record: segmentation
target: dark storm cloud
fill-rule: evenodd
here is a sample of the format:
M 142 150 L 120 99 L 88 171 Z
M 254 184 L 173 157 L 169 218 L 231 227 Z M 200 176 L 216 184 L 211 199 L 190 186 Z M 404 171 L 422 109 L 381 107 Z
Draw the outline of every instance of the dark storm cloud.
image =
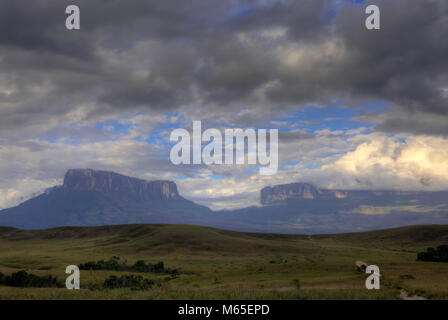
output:
M 367 113 L 353 120 L 377 124 L 376 129 L 394 133 L 412 133 L 417 134 L 444 135 L 448 132 L 448 115 L 421 111 L 412 111 L 408 109 L 396 106 L 387 112 L 381 114 L 373 113 Z
M 291 1 L 141 1 L 137 0 L 117 1 L 42 1 L 5 0 L 0 3 L 0 88 L 0 131 L 23 127 L 25 131 L 48 125 L 48 121 L 80 121 L 145 108 L 162 111 L 201 106 L 205 107 L 209 115 L 226 111 L 235 112 L 242 107 L 254 109 L 260 118 L 297 108 L 304 104 L 322 104 L 341 98 L 351 105 L 364 99 L 392 101 L 404 113 L 444 114 L 447 110 L 448 62 L 446 58 L 448 51 L 448 10 L 446 1 L 381 0 L 373 2 L 381 8 L 381 31 L 367 31 L 364 26 L 366 4 L 358 5 L 346 4 L 336 7 L 336 1 L 315 0 Z M 418 128 L 418 132 L 431 133 L 431 124 L 397 116 L 394 120 L 378 123 L 378 129 L 408 131 Z M 65 6 L 76 3 L 81 9 L 81 31 L 65 30 Z M 84 112 L 76 117 L 70 113 L 81 107 Z
M 348 51 L 352 53 L 351 65 L 346 66 L 344 76 L 340 83 L 352 85 L 355 93 L 393 101 L 397 107 L 384 122 L 379 125 L 378 129 L 395 132 L 436 133 L 448 134 L 448 126 L 442 127 L 426 120 L 433 115 L 444 115 L 448 110 L 448 96 L 444 90 L 448 84 L 448 43 L 446 39 L 448 32 L 448 3 L 444 1 L 413 1 L 400 0 L 396 1 L 375 1 L 381 9 L 382 19 L 381 31 L 369 33 L 355 27 L 365 19 L 363 15 L 349 7 L 345 7 L 338 18 L 336 33 L 343 36 Z

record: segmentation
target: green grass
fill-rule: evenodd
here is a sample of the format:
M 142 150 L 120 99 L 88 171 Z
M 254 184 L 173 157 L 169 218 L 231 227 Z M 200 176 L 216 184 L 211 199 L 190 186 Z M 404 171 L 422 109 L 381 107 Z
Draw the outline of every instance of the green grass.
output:
M 148 274 L 144 276 L 157 281 L 153 289 L 141 291 L 122 289 L 95 291 L 84 289 L 78 291 L 53 288 L 22 288 L 0 287 L 0 299 L 396 299 L 400 288 L 434 299 L 448 299 L 448 282 L 446 278 L 448 264 L 416 261 L 416 253 L 430 247 L 448 243 L 448 226 L 420 226 L 350 234 L 305 236 L 241 233 L 202 227 L 179 225 L 127 225 L 100 227 L 67 227 L 38 231 L 27 231 L 9 228 L 0 228 L 0 272 L 7 274 L 23 269 L 37 275 L 51 274 L 65 280 L 65 266 L 119 256 L 131 264 L 138 260 L 154 263 L 164 261 L 166 268 L 177 268 L 182 272 L 178 278 L 165 282 L 166 275 Z M 384 278 L 381 283 L 381 290 L 366 290 L 364 284 L 365 275 L 356 273 L 355 260 L 360 260 L 379 266 Z M 104 271 L 81 271 L 81 286 L 99 284 L 110 275 L 133 274 L 128 272 Z M 300 280 L 301 288 L 297 289 L 294 283 L 296 279 Z M 412 275 L 415 279 L 401 276 Z

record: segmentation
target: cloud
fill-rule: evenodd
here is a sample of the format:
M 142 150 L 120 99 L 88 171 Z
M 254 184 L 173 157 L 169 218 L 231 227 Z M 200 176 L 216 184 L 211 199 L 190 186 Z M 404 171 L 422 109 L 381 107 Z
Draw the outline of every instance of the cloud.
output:
M 445 89 L 448 85 L 446 56 L 448 45 L 444 40 L 448 27 L 445 19 L 448 9 L 445 1 L 414 2 L 410 0 L 376 1 L 382 11 L 382 29 L 376 33 L 364 29 L 364 6 L 320 0 L 312 1 L 235 1 L 219 4 L 206 1 L 145 2 L 135 0 L 94 2 L 79 0 L 82 18 L 81 32 L 68 32 L 64 26 L 64 8 L 70 1 L 37 1 L 5 0 L 0 6 L 0 82 L 3 88 L 0 115 L 0 130 L 8 130 L 12 127 L 48 126 L 53 121 L 64 121 L 75 109 L 84 108 L 84 120 L 101 118 L 104 114 L 113 115 L 144 109 L 156 111 L 179 110 L 194 114 L 197 108 L 205 108 L 210 116 L 228 116 L 243 107 L 253 111 L 246 114 L 260 118 L 298 108 L 305 104 L 326 104 L 335 99 L 346 99 L 346 103 L 353 106 L 366 99 L 387 100 L 410 111 L 433 114 L 446 114 L 447 98 Z M 233 120 L 242 123 L 252 120 L 248 115 L 245 120 L 235 116 Z M 378 130 L 387 130 L 391 126 L 384 124 Z M 412 130 L 412 125 L 403 129 Z
M 446 136 L 448 124 L 448 116 L 445 114 L 439 114 L 421 111 L 419 110 L 409 110 L 409 108 L 395 106 L 394 108 L 388 108 L 385 112 L 379 113 L 366 113 L 358 117 L 355 117 L 353 120 L 375 124 L 375 129 L 379 131 L 394 133 L 405 133 L 409 134 L 413 133 L 418 134 L 425 134 Z
M 280 144 L 279 155 L 280 165 L 279 172 L 273 176 L 260 176 L 257 170 L 247 170 L 251 167 L 246 165 L 212 166 L 173 166 L 167 158 L 159 155 L 166 153 L 164 147 L 130 139 L 125 135 L 114 141 L 83 142 L 77 145 L 71 145 L 63 142 L 31 141 L 18 145 L 0 146 L 0 158 L 10 160 L 0 162 L 1 179 L 0 184 L 0 206 L 4 207 L 16 204 L 33 194 L 51 186 L 62 183 L 62 177 L 68 168 L 87 167 L 112 171 L 147 179 L 167 179 L 176 181 L 183 196 L 215 209 L 234 208 L 259 204 L 259 190 L 265 186 L 294 182 L 311 182 L 322 188 L 355 189 L 443 190 L 448 188 L 448 138 L 420 135 L 406 135 L 392 137 L 384 134 L 366 131 L 361 134 L 356 130 L 340 131 L 322 130 L 304 139 L 289 139 Z
M 219 208 L 231 200 L 238 206 L 255 202 L 260 188 L 266 185 L 297 181 L 310 181 L 323 187 L 440 189 L 446 187 L 445 159 L 437 156 L 436 149 L 445 156 L 448 98 L 448 44 L 446 40 L 448 7 L 447 1 L 382 0 L 374 1 L 381 9 L 381 31 L 369 31 L 364 28 L 365 4 L 355 4 L 351 1 L 270 1 L 235 0 L 222 2 L 177 0 L 171 1 L 75 1 L 81 9 L 81 31 L 72 32 L 65 29 L 65 7 L 74 1 L 62 0 L 5 0 L 0 2 L 0 206 L 6 206 L 61 179 L 66 169 L 73 167 L 89 167 L 116 171 L 141 177 L 175 179 L 181 175 L 187 178 L 178 182 L 184 195 Z M 278 174 L 269 178 L 261 177 L 246 166 L 173 166 L 168 160 L 167 132 L 173 126 L 190 126 L 192 120 L 203 120 L 204 127 L 280 127 L 279 159 L 282 166 Z M 354 120 L 360 121 L 359 127 L 374 123 L 374 128 L 331 129 L 325 109 L 320 109 L 320 118 L 284 120 L 283 116 L 300 109 L 341 105 L 361 111 Z M 388 102 L 388 107 L 374 112 L 364 105 L 377 101 Z M 308 125 L 320 125 L 314 131 L 304 129 Z M 223 175 L 220 179 L 210 178 L 216 174 Z
M 392 137 L 377 133 L 358 135 L 348 138 L 352 151 L 344 152 L 309 162 L 319 166 L 309 167 L 305 165 L 307 158 L 295 158 L 305 161 L 290 168 L 285 168 L 268 179 L 255 173 L 242 178 L 237 175 L 218 180 L 207 178 L 180 182 L 186 186 L 185 190 L 194 190 L 186 193 L 192 198 L 215 209 L 222 209 L 228 207 L 227 202 L 231 202 L 233 207 L 240 207 L 259 204 L 259 192 L 263 186 L 297 182 L 310 182 L 322 188 L 352 190 L 365 189 L 388 190 L 422 190 L 431 191 L 448 189 L 448 138 L 417 135 L 402 137 Z M 313 140 L 317 150 L 321 151 L 320 155 L 331 154 L 331 150 L 327 149 L 325 140 L 317 138 Z M 316 154 L 312 159 L 319 159 Z
M 335 162 L 322 167 L 322 171 L 334 171 L 351 178 L 352 182 L 348 184 L 356 188 L 359 183 L 366 188 L 386 189 L 385 188 L 408 190 L 442 190 L 448 188 L 448 139 L 440 137 L 418 136 L 409 136 L 403 141 L 391 137 L 374 135 L 370 141 L 362 143 L 355 150 L 344 155 Z M 343 182 L 346 187 L 348 182 Z
M 62 179 L 68 168 L 93 168 L 113 171 L 150 180 L 159 179 L 170 179 L 184 171 L 188 172 L 191 168 L 182 169 L 174 166 L 168 161 L 160 157 L 161 148 L 156 145 L 151 145 L 147 143 L 123 138 L 116 141 L 85 142 L 75 145 L 62 142 L 33 141 L 23 142 L 18 145 L 7 145 L 0 146 L 0 158 L 9 160 L 0 162 L 0 172 L 2 172 L 0 182 L 0 207 L 18 204 L 22 200 L 37 192 L 42 192 L 45 188 L 62 183 Z

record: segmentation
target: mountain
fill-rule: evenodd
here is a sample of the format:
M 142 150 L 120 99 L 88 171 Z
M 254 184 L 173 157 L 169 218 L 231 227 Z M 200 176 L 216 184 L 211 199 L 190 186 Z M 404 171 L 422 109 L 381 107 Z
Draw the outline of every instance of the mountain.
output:
M 18 227 L 28 229 L 38 229 L 69 225 L 80 226 L 87 226 L 138 223 L 173 223 L 200 224 L 210 216 L 211 210 L 186 199 L 179 195 L 176 184 L 171 181 L 147 181 L 122 175 L 116 173 L 89 169 L 71 169 L 65 175 L 63 185 L 50 188 L 46 192 L 15 207 L 0 211 L 0 225 Z
M 448 224 L 448 192 L 398 191 L 376 190 L 339 190 L 321 189 L 309 183 L 296 183 L 263 188 L 260 192 L 261 205 L 233 210 L 213 211 L 184 198 L 180 195 L 174 182 L 161 180 L 149 181 L 130 177 L 111 172 L 88 169 L 70 169 L 65 175 L 63 185 L 54 187 L 39 195 L 15 207 L 0 211 L 0 226 L 10 226 L 25 229 L 41 229 L 62 226 L 91 226 L 144 223 L 201 225 L 239 231 L 274 233 L 333 233 L 362 231 L 420 224 Z
M 347 190 L 321 189 L 309 183 L 293 183 L 263 188 L 260 193 L 261 207 L 252 207 L 220 212 L 232 223 L 231 229 L 243 231 L 249 227 L 252 231 L 263 232 L 294 233 L 334 233 L 372 230 L 411 225 L 430 224 L 448 224 L 448 191 L 431 192 L 419 191 L 371 190 Z
M 448 192 L 434 192 L 412 191 L 378 190 L 354 190 L 320 189 L 309 183 L 292 183 L 290 184 L 277 185 L 273 187 L 266 187 L 261 190 L 260 197 L 261 204 L 266 205 L 279 204 L 290 201 L 310 199 L 313 200 L 330 200 L 343 199 L 347 198 L 351 201 L 362 199 L 364 200 L 371 199 L 376 201 L 386 197 L 393 197 L 397 199 L 409 197 L 411 198 L 416 197 L 418 198 L 430 196 L 435 197 L 439 196 L 443 199 L 448 199 Z

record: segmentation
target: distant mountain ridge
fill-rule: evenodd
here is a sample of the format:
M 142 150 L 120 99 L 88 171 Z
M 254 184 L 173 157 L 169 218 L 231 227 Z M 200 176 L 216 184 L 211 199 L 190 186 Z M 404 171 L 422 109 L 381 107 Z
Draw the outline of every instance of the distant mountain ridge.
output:
M 6 209 L 0 211 L 0 225 L 25 229 L 43 229 L 64 226 L 93 226 L 148 223 L 155 224 L 183 224 L 207 226 L 239 231 L 278 233 L 335 233 L 372 230 L 419 224 L 448 224 L 448 192 L 416 192 L 365 190 L 335 190 L 321 189 L 309 183 L 295 183 L 263 188 L 260 192 L 260 200 L 262 205 L 232 210 L 213 211 L 182 197 L 179 193 L 175 182 L 163 180 L 148 181 L 111 172 L 88 169 L 69 169 L 65 175 L 63 185 L 50 188 L 43 193 L 28 200 L 15 207 Z

